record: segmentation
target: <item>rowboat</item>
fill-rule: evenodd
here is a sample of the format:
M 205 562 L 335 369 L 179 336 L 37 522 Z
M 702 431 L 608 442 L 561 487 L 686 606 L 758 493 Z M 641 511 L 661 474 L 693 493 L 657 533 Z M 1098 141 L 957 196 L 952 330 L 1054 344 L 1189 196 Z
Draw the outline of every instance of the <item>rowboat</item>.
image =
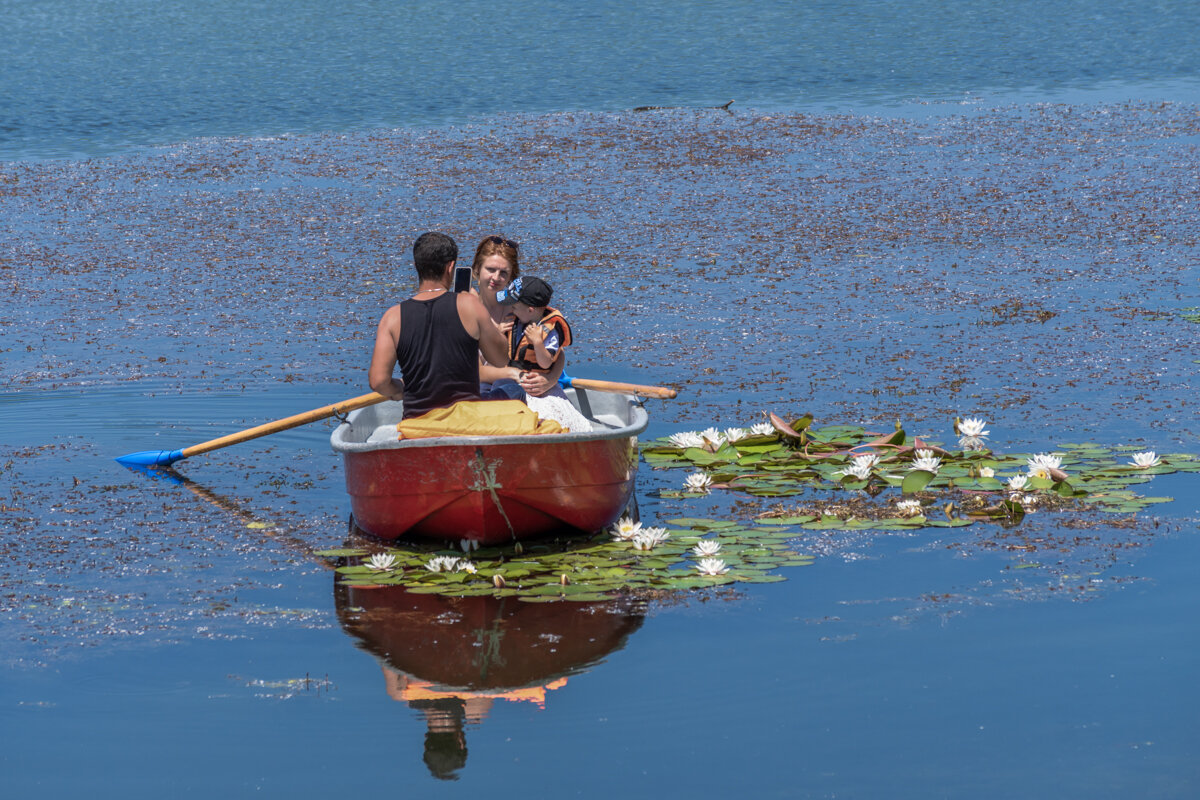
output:
M 387 401 L 351 412 L 331 436 L 332 449 L 342 455 L 355 526 L 380 539 L 414 536 L 492 545 L 563 531 L 594 532 L 612 524 L 632 502 L 638 461 L 637 436 L 648 426 L 648 414 L 633 394 L 601 393 L 573 387 L 565 391 L 573 406 L 592 422 L 593 431 L 531 436 L 465 436 L 399 440 L 395 432 L 403 410 L 402 402 Z

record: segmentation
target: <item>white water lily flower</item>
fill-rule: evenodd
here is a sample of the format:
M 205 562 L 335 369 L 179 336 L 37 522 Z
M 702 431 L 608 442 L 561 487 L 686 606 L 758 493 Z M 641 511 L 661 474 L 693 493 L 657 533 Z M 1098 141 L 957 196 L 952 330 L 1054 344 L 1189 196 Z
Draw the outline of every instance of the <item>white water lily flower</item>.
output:
M 1039 453 L 1028 459 L 1027 464 L 1030 472 L 1034 472 L 1040 469 L 1047 472 L 1051 469 L 1060 469 L 1062 461 L 1061 457 L 1055 454 L 1051 454 Z
M 981 418 L 965 418 L 958 424 L 960 435 L 974 437 L 987 437 L 991 433 L 984 429 L 986 425 L 986 421 Z
M 459 560 L 455 567 L 456 571 L 465 572 L 472 574 L 477 573 L 477 568 L 475 564 L 466 560 Z
M 749 435 L 749 431 L 747 429 L 738 427 L 732 427 L 725 430 L 723 434 L 726 441 L 733 442 L 745 438 Z
M 932 451 L 918 451 L 918 453 L 924 452 L 931 454 L 927 456 L 920 456 L 913 461 L 910 470 L 915 471 L 920 470 L 930 472 L 935 474 L 939 471 L 941 464 L 941 459 L 937 457 L 932 456 Z
M 924 458 L 926 459 L 935 457 L 935 452 L 931 449 L 917 449 L 914 454 L 915 458 L 920 459 Z
M 613 537 L 618 540 L 628 541 L 633 539 L 635 535 L 641 531 L 642 527 L 641 522 L 634 522 L 630 517 L 625 517 L 617 522 L 612 532 Z
M 670 535 L 665 528 L 645 528 L 633 537 L 633 542 L 634 548 L 638 550 L 649 550 L 666 542 Z
M 693 553 L 698 556 L 705 557 L 710 557 L 715 555 L 720 552 L 721 546 L 720 542 L 712 539 L 706 539 L 698 542 L 693 549 Z
M 775 432 L 774 426 L 769 423 L 757 423 L 752 425 L 749 430 L 751 435 L 769 435 Z
M 986 447 L 984 440 L 991 433 L 985 429 L 986 421 L 981 418 L 965 418 L 958 423 L 958 429 L 960 434 L 959 447 L 964 450 L 982 450 Z
M 684 486 L 686 491 L 693 492 L 708 492 L 712 484 L 712 480 L 706 473 L 698 472 L 687 476 Z
M 460 560 L 456 557 L 450 556 L 437 556 L 430 559 L 425 565 L 428 570 L 432 572 L 449 572 L 454 571 Z
M 995 470 L 990 467 L 983 467 L 980 471 L 980 477 L 991 478 L 995 477 Z
M 724 435 L 714 427 L 710 427 L 700 432 L 701 437 L 715 448 L 719 448 L 725 441 Z
M 879 464 L 880 460 L 879 456 L 875 454 L 865 454 L 863 455 L 855 456 L 852 463 L 856 466 L 863 466 L 868 469 L 871 469 L 875 467 Z
M 392 554 L 379 553 L 371 556 L 366 563 L 366 566 L 373 571 L 388 571 L 394 569 L 396 562 L 396 557 Z
M 723 560 L 712 558 L 703 558 L 695 565 L 700 574 L 708 576 L 717 576 L 728 572 L 728 568 Z
M 694 447 L 697 448 L 704 446 L 704 439 L 700 434 L 693 432 L 680 432 L 670 436 L 669 440 L 673 446 L 685 449 Z
M 896 502 L 896 507 L 899 512 L 905 516 L 915 516 L 922 513 L 922 506 L 920 501 L 915 499 L 907 499 Z
M 1147 451 L 1133 454 L 1130 465 L 1144 469 L 1161 465 L 1161 460 L 1154 451 Z
M 1009 478 L 1007 484 L 1009 490 L 1017 492 L 1022 491 L 1027 485 L 1029 479 L 1024 475 L 1018 475 Z
M 868 480 L 871 476 L 871 467 L 862 464 L 854 463 L 844 470 L 833 473 L 835 475 L 850 475 L 862 480 Z

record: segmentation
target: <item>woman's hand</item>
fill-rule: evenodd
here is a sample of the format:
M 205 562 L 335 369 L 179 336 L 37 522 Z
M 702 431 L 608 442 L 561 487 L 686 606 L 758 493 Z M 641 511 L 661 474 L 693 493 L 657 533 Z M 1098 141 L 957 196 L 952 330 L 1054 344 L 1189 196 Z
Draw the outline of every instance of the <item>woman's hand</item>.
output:
M 544 395 L 557 385 L 557 381 L 551 380 L 543 373 L 527 371 L 519 374 L 518 382 L 523 390 L 528 394 L 532 396 L 539 397 Z

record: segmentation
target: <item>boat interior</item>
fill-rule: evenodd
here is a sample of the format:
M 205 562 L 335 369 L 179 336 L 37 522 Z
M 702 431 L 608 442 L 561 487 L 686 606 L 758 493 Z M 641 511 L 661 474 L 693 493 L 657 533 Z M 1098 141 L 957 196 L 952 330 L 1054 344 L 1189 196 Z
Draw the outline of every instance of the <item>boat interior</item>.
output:
M 648 423 L 647 413 L 638 398 L 631 395 L 572 388 L 565 391 L 572 405 L 593 425 L 591 431 L 547 435 L 555 440 L 608 438 L 636 435 L 645 429 Z M 331 435 L 331 446 L 337 452 L 351 452 L 393 447 L 435 446 L 446 443 L 450 437 L 398 440 L 396 425 L 402 420 L 403 402 L 388 401 L 353 411 Z M 475 438 L 492 443 L 527 441 L 528 437 L 521 436 L 493 437 L 452 437 L 455 444 L 471 444 Z

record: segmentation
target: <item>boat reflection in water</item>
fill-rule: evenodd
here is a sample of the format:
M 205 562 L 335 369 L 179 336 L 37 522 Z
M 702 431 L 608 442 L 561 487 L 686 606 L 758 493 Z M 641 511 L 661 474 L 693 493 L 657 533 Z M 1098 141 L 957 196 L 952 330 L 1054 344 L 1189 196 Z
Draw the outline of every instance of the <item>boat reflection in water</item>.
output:
M 427 726 L 423 759 L 434 777 L 453 780 L 467 761 L 466 725 L 481 723 L 496 701 L 531 702 L 544 709 L 548 693 L 563 688 L 571 675 L 580 673 L 623 647 L 629 635 L 642 626 L 643 606 L 635 601 L 527 603 L 512 597 L 499 598 L 490 596 L 455 598 L 409 592 L 401 587 L 357 588 L 335 584 L 336 611 L 343 629 L 381 662 L 387 695 L 423 713 Z

